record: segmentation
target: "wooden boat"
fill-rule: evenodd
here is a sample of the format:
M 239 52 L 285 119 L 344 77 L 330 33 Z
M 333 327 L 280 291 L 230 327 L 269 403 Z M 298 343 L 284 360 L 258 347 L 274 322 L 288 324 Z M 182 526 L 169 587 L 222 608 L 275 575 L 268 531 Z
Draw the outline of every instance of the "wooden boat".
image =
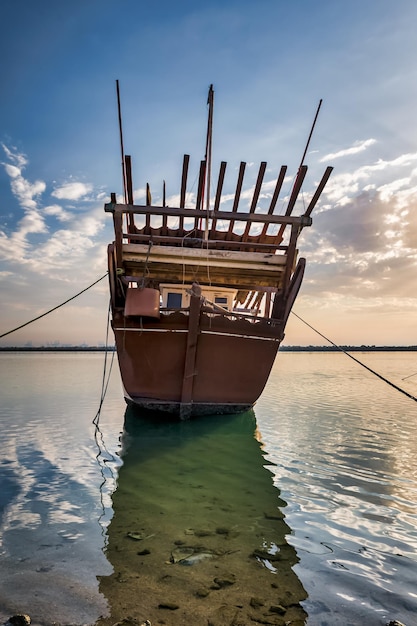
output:
M 117 203 L 115 193 L 104 209 L 113 215 L 115 239 L 108 247 L 108 264 L 113 328 L 126 402 L 151 410 L 170 412 L 184 418 L 197 415 L 231 413 L 248 410 L 255 403 L 264 389 L 285 330 L 287 320 L 303 279 L 305 258 L 297 258 L 297 239 L 303 228 L 312 225 L 311 213 L 333 169 L 328 167 L 302 216 L 293 216 L 292 212 L 307 172 L 303 157 L 283 215 L 276 215 L 275 210 L 287 170 L 286 166 L 281 167 L 269 205 L 261 210 L 258 204 L 267 163 L 262 161 L 248 210 L 239 209 L 246 163 L 240 163 L 231 211 L 222 207 L 222 194 L 227 163 L 221 162 L 213 202 L 211 198 L 211 133 L 214 90 L 210 86 L 206 155 L 200 165 L 198 188 L 193 207 L 186 202 L 189 155 L 184 156 L 178 206 L 166 206 L 164 189 L 162 205 L 153 206 L 148 188 L 146 205 L 134 204 L 130 155 L 124 155 L 119 92 L 117 83 L 124 186 L 124 203 Z

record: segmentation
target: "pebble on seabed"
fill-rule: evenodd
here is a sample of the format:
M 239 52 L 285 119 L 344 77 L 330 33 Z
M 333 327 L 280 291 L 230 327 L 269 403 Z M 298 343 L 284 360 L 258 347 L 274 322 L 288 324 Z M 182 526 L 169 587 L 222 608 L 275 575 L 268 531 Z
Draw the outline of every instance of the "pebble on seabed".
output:
M 5 626 L 30 626 L 31 622 L 30 616 L 26 614 L 18 614 L 9 618 L 5 624 Z M 403 623 L 396 620 L 392 620 L 385 625 L 387 626 L 406 626 Z M 151 621 L 147 620 L 139 625 L 141 626 L 151 626 Z M 173 608 L 173 605 L 168 608 Z
M 25 614 L 18 614 L 9 618 L 7 622 L 6 623 L 7 625 L 18 626 L 29 626 L 31 623 L 31 619 L 29 615 Z

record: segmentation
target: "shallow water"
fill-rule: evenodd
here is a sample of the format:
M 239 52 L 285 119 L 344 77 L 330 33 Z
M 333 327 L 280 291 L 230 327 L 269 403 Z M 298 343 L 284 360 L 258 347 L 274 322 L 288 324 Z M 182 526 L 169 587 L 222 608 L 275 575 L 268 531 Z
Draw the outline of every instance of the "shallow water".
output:
M 307 626 L 363 624 L 378 626 L 394 618 L 411 626 L 417 607 L 416 577 L 417 405 L 341 354 L 329 353 L 279 353 L 270 381 L 253 414 L 172 425 L 155 425 L 126 411 L 115 365 L 96 432 L 92 422 L 99 405 L 104 357 L 103 353 L 0 353 L 2 446 L 0 465 L 0 619 L 17 612 L 29 612 L 35 623 L 92 624 L 102 614 L 110 624 L 113 617 L 136 612 L 138 617 L 180 625 L 193 610 L 196 624 L 205 623 L 224 602 L 246 608 L 245 619 L 268 612 L 272 604 L 286 603 L 273 581 L 286 579 L 295 617 L 301 620 L 299 601 L 308 615 Z M 417 396 L 417 377 L 401 381 L 417 369 L 416 353 L 368 353 L 355 355 L 382 374 Z M 209 556 L 191 567 L 172 562 L 172 551 L 182 545 Z M 222 589 L 210 589 L 216 573 L 235 576 L 234 584 Z M 258 558 L 264 549 L 282 552 L 280 562 Z M 176 610 L 158 609 L 161 595 L 180 607 Z M 263 607 L 249 605 L 254 597 L 265 600 Z M 127 532 L 143 533 L 143 539 L 133 540 Z M 231 617 L 217 613 L 218 624 Z
M 415 623 L 417 611 L 417 479 L 417 405 L 341 354 L 282 353 L 276 363 L 274 374 L 257 408 L 257 415 L 269 460 L 274 462 L 275 481 L 288 505 L 284 514 L 292 532 L 287 539 L 296 549 L 300 562 L 295 569 L 310 596 L 304 605 L 309 615 L 308 624 L 321 626 L 357 624 L 378 625 L 395 618 L 409 625 Z M 417 377 L 401 381 L 417 370 L 417 355 L 413 353 L 388 353 L 354 353 L 363 362 L 412 394 L 417 396 Z

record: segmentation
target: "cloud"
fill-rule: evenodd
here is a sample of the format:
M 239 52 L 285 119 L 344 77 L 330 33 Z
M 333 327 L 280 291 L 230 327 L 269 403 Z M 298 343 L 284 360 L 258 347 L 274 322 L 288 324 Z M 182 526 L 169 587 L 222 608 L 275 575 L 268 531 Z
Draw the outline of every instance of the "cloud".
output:
M 26 156 L 13 149 L 2 145 L 9 162 L 3 164 L 10 178 L 11 190 L 23 211 L 23 216 L 17 222 L 11 234 L 0 231 L 0 258 L 12 264 L 14 272 L 20 275 L 26 270 L 39 276 L 44 275 L 52 276 L 55 270 L 60 270 L 60 279 L 65 274 L 69 276 L 74 273 L 74 268 L 83 261 L 93 248 L 103 246 L 102 241 L 95 241 L 104 224 L 104 215 L 98 215 L 98 209 L 83 206 L 82 210 L 74 214 L 57 203 L 50 203 L 43 207 L 40 204 L 41 196 L 46 192 L 46 183 L 42 181 L 31 182 L 23 176 L 22 171 L 28 164 Z M 92 191 L 92 185 L 73 181 L 52 190 L 52 196 L 73 201 L 82 200 L 84 204 L 86 194 Z M 57 223 L 65 223 L 66 228 L 57 228 Z M 37 235 L 36 239 L 32 239 L 30 235 Z
M 372 138 L 362 141 L 355 142 L 353 146 L 349 148 L 344 149 L 334 153 L 330 153 L 321 158 L 319 162 L 326 162 L 347 156 L 353 155 L 364 151 L 370 146 L 376 143 L 376 140 Z
M 43 208 L 43 213 L 48 216 L 53 216 L 57 218 L 60 222 L 66 222 L 70 220 L 72 216 L 70 212 L 66 211 L 59 205 L 53 204 Z
M 45 190 L 46 186 L 43 181 L 36 181 L 32 184 L 23 177 L 22 172 L 27 163 L 27 157 L 15 149 L 10 149 L 4 144 L 2 144 L 3 149 L 11 163 L 2 163 L 6 172 L 11 179 L 10 184 L 13 193 L 17 198 L 22 207 L 28 209 L 36 208 L 36 200 Z
M 323 193 L 319 211 L 325 210 L 333 204 L 346 205 L 355 197 L 364 191 L 376 190 L 380 191 L 382 200 L 390 203 L 394 197 L 397 203 L 401 196 L 403 207 L 414 196 L 417 183 L 417 167 L 410 170 L 410 166 L 417 162 L 417 153 L 407 153 L 388 161 L 380 159 L 373 163 L 366 164 L 350 172 L 344 172 L 332 175 Z
M 51 194 L 54 198 L 76 201 L 88 195 L 92 190 L 92 185 L 80 182 L 76 182 L 72 182 L 66 183 L 55 189 Z
M 18 177 L 21 173 L 21 169 L 16 166 L 11 164 L 5 163 L 4 165 L 6 172 L 9 176 L 9 177 L 14 178 Z
M 19 169 L 23 169 L 27 164 L 27 159 L 26 155 L 20 152 L 14 147 L 10 148 L 2 142 L 2 147 L 6 155 L 10 162 L 16 165 Z
M 404 209 L 402 199 L 394 196 L 389 203 L 377 189 L 363 191 L 343 205 L 339 204 L 315 216 L 313 230 L 307 232 L 301 249 L 308 259 L 307 279 L 302 292 L 311 297 L 325 295 L 326 299 L 342 297 L 357 298 L 363 301 L 392 296 L 404 298 L 417 291 L 417 199 L 408 201 L 408 208 Z

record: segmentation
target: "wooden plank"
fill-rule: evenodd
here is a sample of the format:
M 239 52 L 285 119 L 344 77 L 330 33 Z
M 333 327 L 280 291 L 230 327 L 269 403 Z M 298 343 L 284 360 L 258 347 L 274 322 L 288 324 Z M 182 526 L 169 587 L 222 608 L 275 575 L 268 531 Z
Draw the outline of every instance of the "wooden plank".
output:
M 268 211 L 268 214 L 273 214 L 279 196 L 285 177 L 287 170 L 287 166 L 283 165 L 285 166 L 281 166 L 279 174 L 277 180 L 275 188 Z
M 189 162 L 190 156 L 186 154 L 185 154 L 183 158 L 182 178 L 181 180 L 180 203 L 180 208 L 184 208 L 185 206 L 186 190 L 188 171 Z
M 246 162 L 241 162 L 240 165 L 235 194 L 232 209 L 232 213 L 235 214 L 237 213 L 238 206 L 240 198 L 246 164 Z M 230 219 L 229 226 L 226 236 L 226 240 L 230 240 L 232 236 L 235 220 L 232 218 L 228 218 Z
M 204 194 L 205 175 L 206 171 L 206 161 L 202 160 L 200 163 L 199 178 L 197 194 L 196 203 L 196 210 L 202 210 L 202 205 Z M 198 217 L 195 217 L 194 224 L 194 229 L 198 229 Z M 205 217 L 208 214 L 204 211 Z
M 286 216 L 290 216 L 294 207 L 296 201 L 307 172 L 308 166 L 302 165 L 299 169 L 297 175 L 293 188 L 289 201 L 285 214 Z M 276 238 L 277 243 L 281 242 L 283 238 L 283 234 L 285 230 L 285 225 L 283 224 L 280 228 Z
M 125 155 L 126 178 L 127 190 L 127 194 L 128 204 L 134 205 L 133 192 L 132 173 L 131 160 L 131 156 L 129 155 Z
M 293 209 L 299 193 L 302 185 L 304 181 L 308 168 L 306 165 L 302 165 L 299 170 L 296 178 L 292 192 L 290 198 L 286 211 L 285 215 L 291 215 Z
M 151 192 L 149 183 L 146 183 L 146 204 L 147 206 L 151 206 L 152 202 Z M 145 217 L 146 218 L 145 223 L 145 232 L 149 232 L 150 226 L 150 215 L 149 210 Z
M 225 175 L 227 164 L 226 162 L 222 161 L 220 165 L 220 168 L 214 206 L 213 209 L 215 212 L 218 211 L 220 205 L 222 189 L 223 187 Z M 217 220 L 214 218 L 211 225 L 211 231 L 215 231 L 216 227 Z
M 185 154 L 183 158 L 183 163 L 181 183 L 180 198 L 180 208 L 185 208 L 186 191 L 187 181 L 189 162 L 190 156 Z M 182 214 L 179 217 L 179 229 L 182 231 L 184 227 L 184 220 Z
M 268 215 L 272 215 L 275 209 L 276 205 L 285 177 L 287 169 L 287 166 L 281 166 L 274 191 L 268 211 Z M 266 236 L 269 224 L 265 224 L 261 233 L 260 238 L 261 242 Z
M 188 263 L 202 263 L 208 265 L 216 264 L 235 265 L 241 267 L 248 267 L 252 265 L 256 265 L 260 268 L 268 266 L 282 266 L 286 264 L 287 255 L 283 254 L 279 255 L 272 253 L 250 252 L 196 248 L 179 248 L 175 246 L 160 246 L 156 244 L 152 246 L 149 258 L 149 263 L 159 259 L 179 264 Z M 127 260 L 133 260 L 147 257 L 149 248 L 146 244 L 123 244 L 123 258 Z
M 187 237 L 187 241 L 183 242 L 190 245 L 185 247 L 196 247 L 196 246 L 208 248 L 228 248 L 236 248 L 244 250 L 246 248 L 260 248 L 256 251 L 264 251 L 262 250 L 273 252 L 277 250 L 287 250 L 287 246 L 281 245 L 276 245 L 273 243 L 260 243 L 233 241 L 233 240 L 226 242 L 222 239 L 209 239 L 208 241 L 204 241 L 202 237 Z M 129 235 L 130 242 L 148 242 L 151 238 L 154 244 L 170 244 L 174 245 L 179 243 L 179 237 L 164 235 L 158 235 L 154 233 L 148 234 L 133 234 Z M 218 231 L 214 231 L 213 236 L 214 237 Z M 162 227 L 159 231 L 163 232 Z
M 229 211 L 217 211 L 210 213 L 212 217 L 218 220 L 231 221 L 250 221 L 271 224 L 297 224 L 303 227 L 311 225 L 312 221 L 309 216 L 300 216 L 272 215 L 261 213 L 252 213 L 254 214 L 239 212 L 233 213 Z M 145 214 L 149 212 L 154 215 L 164 215 L 194 219 L 196 217 L 204 218 L 207 212 L 203 210 L 180 208 L 156 206 L 148 207 L 145 205 L 129 205 L 109 203 L 105 205 L 105 211 L 113 213 L 117 212 L 124 213 Z
M 116 270 L 123 267 L 123 245 L 122 240 L 123 236 L 122 223 L 123 213 L 114 213 L 113 218 L 114 223 L 115 239 L 115 252 L 116 266 Z
M 131 155 L 125 155 L 125 166 L 126 188 L 126 195 L 128 203 L 134 205 L 133 192 L 132 176 L 131 159 Z M 127 215 L 128 228 L 132 230 L 134 227 L 134 216 L 132 212 L 129 212 Z
M 267 162 L 261 162 L 255 187 L 254 193 L 251 204 L 250 209 L 250 213 L 254 212 L 258 201 L 261 188 L 267 164 Z
M 168 219 L 166 215 L 165 214 L 162 218 L 162 232 L 167 235 L 168 229 L 168 222 L 167 224 Z M 163 184 L 163 205 L 165 208 L 166 204 L 166 183 L 164 179 Z
M 191 402 L 192 404 L 194 379 L 197 374 L 195 367 L 200 323 L 200 316 L 202 303 L 201 296 L 201 289 L 195 282 L 192 287 L 190 303 L 188 326 L 187 341 L 181 395 L 181 403 L 180 416 L 183 419 L 189 417 Z
M 316 204 L 333 170 L 332 166 L 327 167 L 323 176 L 315 192 L 305 213 L 306 216 L 310 216 L 310 215 Z
M 255 211 L 259 196 L 267 164 L 266 162 L 261 162 L 256 183 L 252 200 L 249 211 L 251 214 Z M 247 240 L 251 226 L 251 224 L 249 221 L 246 225 L 242 238 L 243 241 L 247 241 Z
M 164 263 L 149 263 L 147 277 L 150 281 L 175 284 L 192 283 L 197 277 L 201 284 L 209 284 L 213 286 L 219 286 L 247 291 L 253 289 L 255 284 L 257 290 L 264 288 L 282 288 L 284 272 L 278 268 L 263 268 L 255 270 L 246 268 L 240 269 L 225 267 L 208 266 L 203 264 L 198 266 L 191 264 L 181 265 L 168 262 Z M 125 261 L 124 265 L 126 273 L 131 276 L 137 276 L 139 281 L 143 275 L 143 269 L 144 263 Z

